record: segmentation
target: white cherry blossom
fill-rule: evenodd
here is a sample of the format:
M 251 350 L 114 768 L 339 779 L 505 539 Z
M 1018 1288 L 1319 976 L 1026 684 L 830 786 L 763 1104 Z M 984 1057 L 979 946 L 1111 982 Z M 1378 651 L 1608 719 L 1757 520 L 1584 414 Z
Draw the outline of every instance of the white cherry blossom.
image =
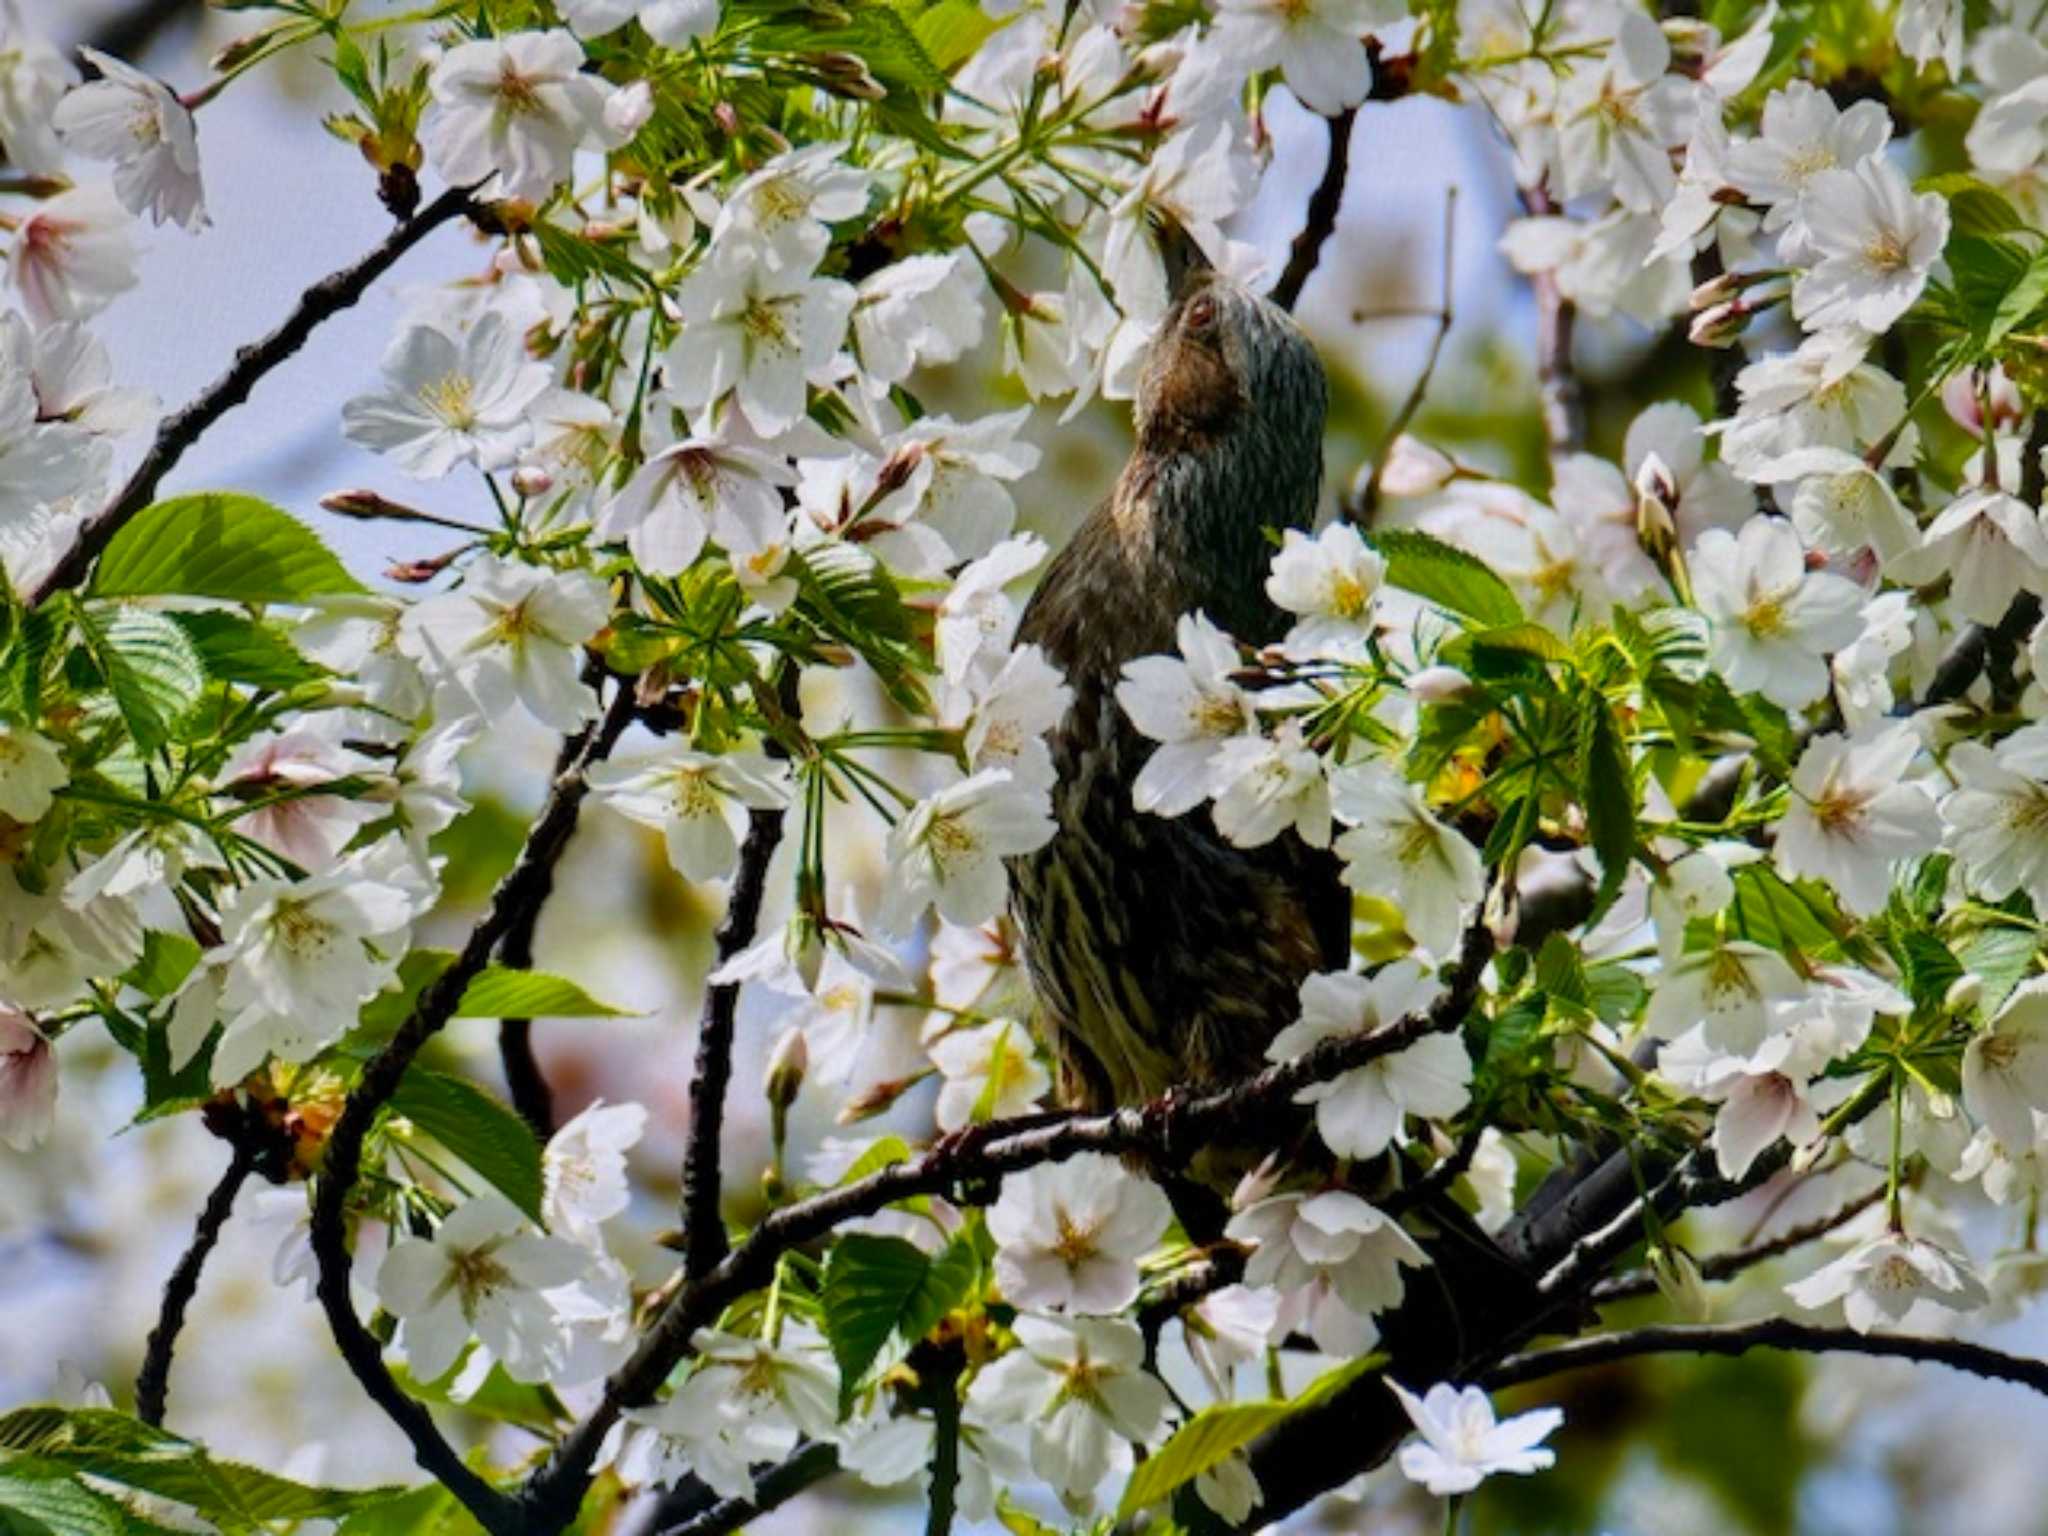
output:
M 688 880 L 710 880 L 732 874 L 752 810 L 780 810 L 790 802 L 788 768 L 751 749 L 709 754 L 675 743 L 653 753 L 594 765 L 585 776 L 595 797 L 629 819 L 662 832 L 671 866 Z
M 563 30 L 512 33 L 456 44 L 438 58 L 429 81 L 432 100 L 420 126 L 421 142 L 437 170 L 452 184 L 488 182 L 491 195 L 541 202 L 570 175 L 577 147 L 602 140 L 607 89 L 596 76 L 583 73 L 584 53 L 574 36 Z
M 193 114 L 163 82 L 91 47 L 79 52 L 99 73 L 100 78 L 71 90 L 56 106 L 50 120 L 67 147 L 91 158 L 114 164 L 114 188 L 123 205 L 134 214 L 149 214 L 156 223 L 175 222 L 194 232 L 207 224 Z
M 438 478 L 465 461 L 488 471 L 510 465 L 532 434 L 527 412 L 548 386 L 547 368 L 527 358 L 521 340 L 501 313 L 494 309 L 458 337 L 427 323 L 408 328 L 395 339 L 382 361 L 385 390 L 353 398 L 343 406 L 344 433 L 352 440 L 391 458 L 402 471 L 417 478 Z
M 1401 1448 L 1398 1461 L 1404 1475 L 1436 1495 L 1459 1495 L 1473 1490 L 1487 1477 L 1498 1474 L 1525 1474 L 1548 1469 L 1555 1461 L 1555 1452 L 1539 1444 L 1562 1424 L 1564 1415 L 1558 1408 L 1542 1408 L 1499 1421 L 1486 1394 L 1477 1386 L 1458 1387 L 1438 1382 L 1421 1398 L 1391 1379 L 1388 1384 L 1423 1438 Z
M 988 1229 L 997 1246 L 995 1270 L 1006 1298 L 1024 1310 L 1113 1315 L 1135 1300 L 1141 1283 L 1138 1262 L 1158 1245 L 1173 1215 L 1157 1185 L 1134 1178 L 1117 1158 L 1091 1153 L 1010 1176 L 987 1214 Z

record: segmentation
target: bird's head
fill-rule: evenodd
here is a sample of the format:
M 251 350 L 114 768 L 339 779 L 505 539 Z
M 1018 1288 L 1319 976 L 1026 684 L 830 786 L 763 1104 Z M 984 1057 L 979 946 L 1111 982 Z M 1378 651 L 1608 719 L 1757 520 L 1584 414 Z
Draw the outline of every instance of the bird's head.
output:
M 1328 388 L 1325 370 L 1312 344 L 1288 314 L 1213 268 L 1185 232 L 1170 226 L 1160 234 L 1174 300 L 1150 348 L 1137 392 L 1135 423 L 1141 450 L 1153 455 L 1254 456 L 1269 469 L 1294 468 L 1319 482 Z
M 1145 361 L 1135 401 L 1136 448 L 1112 505 L 1133 546 L 1145 550 L 1173 612 L 1199 607 L 1240 638 L 1258 645 L 1278 638 L 1286 622 L 1265 591 L 1272 529 L 1313 526 L 1320 497 L 1328 385 L 1318 353 L 1287 313 L 1210 267 L 1187 239 L 1163 236 L 1174 297 Z

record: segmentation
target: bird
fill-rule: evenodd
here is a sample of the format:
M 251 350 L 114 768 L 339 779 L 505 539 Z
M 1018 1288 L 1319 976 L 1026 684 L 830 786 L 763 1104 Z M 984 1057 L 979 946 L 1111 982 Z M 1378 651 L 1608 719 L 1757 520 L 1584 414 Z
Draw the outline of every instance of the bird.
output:
M 1265 591 L 1277 531 L 1313 527 L 1321 497 L 1328 380 L 1315 347 L 1288 313 L 1212 267 L 1183 230 L 1161 232 L 1173 299 L 1143 362 L 1134 405 L 1134 448 L 1110 495 L 1088 515 L 1043 576 L 1020 617 L 1017 643 L 1038 645 L 1067 678 L 1072 702 L 1047 737 L 1056 770 L 1053 838 L 1038 851 L 1009 860 L 1011 905 L 1038 1005 L 1038 1025 L 1058 1068 L 1059 1094 L 1068 1106 L 1090 1112 L 1146 1102 L 1172 1089 L 1223 1087 L 1256 1073 L 1275 1034 L 1297 1016 L 1299 984 L 1311 973 L 1344 968 L 1350 953 L 1351 902 L 1336 857 L 1288 833 L 1257 849 L 1232 846 L 1202 808 L 1174 818 L 1137 811 L 1131 786 L 1154 748 L 1120 708 L 1115 691 L 1126 662 L 1173 649 L 1179 616 L 1197 610 L 1249 647 L 1281 640 L 1290 620 Z

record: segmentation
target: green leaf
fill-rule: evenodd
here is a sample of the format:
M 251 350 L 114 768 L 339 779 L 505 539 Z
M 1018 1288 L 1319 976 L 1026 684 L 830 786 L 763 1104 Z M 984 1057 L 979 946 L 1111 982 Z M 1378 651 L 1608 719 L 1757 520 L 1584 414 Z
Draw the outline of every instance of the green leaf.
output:
M 284 691 L 328 676 L 327 671 L 301 654 L 281 629 L 226 610 L 177 612 L 169 616 L 186 634 L 209 676 L 218 681 L 273 691 Z
M 1469 632 L 1443 647 L 1442 656 L 1445 661 L 1463 667 L 1466 659 L 1479 652 L 1499 652 L 1536 659 L 1541 662 L 1567 662 L 1573 659 L 1572 649 L 1546 626 L 1533 622 L 1525 621 Z
M 1953 233 L 1968 236 L 1992 236 L 2010 233 L 2026 227 L 2026 222 L 2011 201 L 2001 192 L 1966 172 L 1950 172 L 1922 178 L 1914 184 L 1916 192 L 1937 192 L 1948 201 Z
M 2048 250 L 2036 255 L 2027 267 L 2006 290 L 1992 315 L 1985 340 L 1987 346 L 1995 346 L 2020 327 L 2048 300 Z
M 839 1239 L 828 1257 L 820 1296 L 826 1333 L 841 1373 L 841 1417 L 849 1410 L 853 1395 L 893 1339 L 905 1351 L 969 1294 L 979 1274 L 979 1262 L 970 1243 L 958 1238 L 938 1254 L 929 1256 L 904 1239 L 850 1232 Z
M 124 1536 L 124 1512 L 115 1501 L 84 1486 L 62 1468 L 28 1458 L 10 1458 L 0 1464 L 0 1528 L 12 1528 L 36 1536 Z
M 306 1485 L 256 1468 L 214 1458 L 200 1446 L 115 1411 L 36 1406 L 0 1415 L 0 1450 L 185 1505 L 210 1522 L 230 1532 L 248 1532 L 272 1522 L 339 1518 L 391 1498 L 397 1489 L 336 1490 Z
M 614 1017 L 630 1016 L 629 1011 L 598 1001 L 576 983 L 558 975 L 491 965 L 470 982 L 454 1015 L 459 1018 Z
M 942 0 L 937 4 L 925 9 L 910 22 L 911 30 L 938 70 L 949 73 L 972 57 L 990 37 L 1008 23 L 989 16 L 983 7 L 972 0 Z
M 1591 1008 L 1591 991 L 1586 970 L 1578 950 L 1562 933 L 1554 932 L 1547 936 L 1537 956 L 1535 970 L 1536 984 L 1546 993 L 1583 1009 Z
M 2029 928 L 2002 926 L 1986 926 L 1958 947 L 1957 956 L 1968 971 L 1980 979 L 1983 988 L 1979 1006 L 1982 1016 L 1989 1018 L 2003 1005 L 2012 992 L 2031 972 L 2040 944 L 2039 936 Z
M 483 1529 L 444 1485 L 432 1482 L 422 1487 L 406 1490 L 387 1500 L 366 1507 L 347 1517 L 339 1526 L 335 1536 L 481 1536 Z
M 170 741 L 172 726 L 200 697 L 207 679 L 198 655 L 182 629 L 163 614 L 137 609 L 78 605 L 80 636 L 139 753 L 147 756 Z
M 1478 558 L 1416 529 L 1375 532 L 1370 541 L 1388 562 L 1387 581 L 1492 630 L 1522 625 L 1524 616 L 1519 602 L 1507 584 Z
M 1964 967 L 1947 946 L 1931 933 L 1911 930 L 1899 936 L 1897 942 L 1907 994 L 1922 1008 L 1934 1008 L 1940 1004 L 1950 986 L 1964 974 Z
M 89 589 L 94 597 L 176 595 L 249 603 L 298 602 L 324 595 L 359 594 L 365 591 L 313 531 L 284 510 L 258 498 L 234 493 L 208 492 L 171 498 L 144 509 L 115 536 L 101 557 Z
M 544 1183 L 541 1145 L 526 1121 L 484 1089 L 464 1078 L 416 1067 L 407 1072 L 391 1102 L 391 1110 L 434 1138 L 533 1220 L 541 1223 Z
M 1293 1399 L 1214 1404 L 1193 1416 L 1156 1452 L 1135 1468 L 1116 1513 L 1119 1522 L 1166 1498 L 1292 1416 L 1327 1401 L 1364 1376 L 1383 1368 L 1387 1357 L 1376 1353 L 1325 1372 Z
M 1581 801 L 1592 847 L 1600 863 L 1602 876 L 1594 907 L 1594 914 L 1604 911 L 1618 893 L 1635 847 L 1635 789 L 1624 740 L 1607 699 L 1597 692 L 1589 689 L 1582 700 L 1579 739 Z

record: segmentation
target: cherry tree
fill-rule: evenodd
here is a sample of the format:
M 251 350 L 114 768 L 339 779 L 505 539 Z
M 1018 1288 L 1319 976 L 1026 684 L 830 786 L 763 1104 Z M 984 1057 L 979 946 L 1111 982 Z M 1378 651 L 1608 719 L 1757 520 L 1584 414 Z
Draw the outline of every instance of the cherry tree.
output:
M 2040 18 L 1998 6 L 1726 4 L 1707 21 L 1622 0 L 1234 0 L 1049 6 L 980 0 L 452 0 L 407 11 L 328 0 L 216 0 L 246 26 L 204 79 L 167 82 L 96 48 L 67 57 L 0 0 L 0 224 L 8 251 L 0 384 L 0 1140 L 33 1165 L 80 1041 L 112 1042 L 148 1119 L 199 1116 L 228 1159 L 153 1315 L 105 1319 L 148 1340 L 137 1381 L 0 1415 L 0 1511 L 58 1536 L 198 1521 L 549 1536 L 633 1516 L 662 1534 L 726 1532 L 839 1476 L 916 1501 L 927 1529 L 1257 1529 L 1384 1463 L 1444 1500 L 1553 1465 L 1560 1411 L 1492 1396 L 1641 1354 L 1846 1353 L 1917 1360 L 2048 1393 L 2048 1366 L 1971 1337 L 2036 1295 L 2048 1062 L 2041 900 L 2048 896 L 2048 259 Z M 1060 1107 L 1008 915 L 1005 865 L 1054 835 L 1052 730 L 1073 691 L 1017 622 L 1050 550 L 1018 521 L 1051 434 L 1091 402 L 1131 399 L 1188 240 L 1234 280 L 1292 309 L 1332 246 L 1356 131 L 1415 94 L 1484 119 L 1521 200 L 1500 247 L 1533 295 L 1542 464 L 1416 432 L 1444 344 L 1315 529 L 1274 529 L 1266 591 L 1293 628 L 1255 647 L 1200 611 L 1120 677 L 1115 704 L 1155 744 L 1127 814 L 1206 818 L 1233 845 L 1327 848 L 1358 897 L 1351 965 L 1308 977 L 1256 1075 L 1090 1114 Z M 288 57 L 329 72 L 349 98 L 323 178 L 389 211 L 390 233 L 228 354 L 218 381 L 171 411 L 116 378 L 94 320 L 139 283 L 144 238 L 208 239 L 207 107 Z M 674 875 L 723 901 L 694 1038 L 679 1208 L 653 1223 L 633 1169 L 649 1106 L 596 1103 L 559 1125 L 529 1021 L 617 1018 L 603 992 L 533 965 L 534 932 L 564 851 L 594 808 L 651 829 Z M 340 1361 L 416 1453 L 417 1487 L 331 1488 L 239 1462 L 171 1430 L 170 1370 L 209 1257 L 252 1179 L 287 1204 L 280 1283 L 311 1285 Z M 477 238 L 479 274 L 406 309 L 366 390 L 332 402 L 331 428 L 461 515 L 343 491 L 328 511 L 447 534 L 442 551 L 367 587 L 296 512 L 231 488 L 160 497 L 161 482 L 206 434 L 261 431 L 250 390 L 440 229 Z M 552 772 L 480 914 L 446 946 L 446 838 L 474 798 L 465 770 L 516 719 L 558 743 Z M 1327 125 L 1327 162 L 1279 271 L 1239 241 L 1283 93 Z M 1595 451 L 1572 340 L 1582 322 L 1664 336 L 1682 365 Z M 1165 1191 L 1208 1151 L 1317 1148 L 1245 1164 L 1212 1231 Z M 1720 1247 L 1689 1217 L 1762 1190 L 1824 1212 Z M 774 1127 L 764 1200 L 737 1201 L 723 1133 L 743 1095 Z M 436 1041 L 458 1019 L 497 1022 L 503 1078 L 450 1069 Z M 967 359 L 995 369 L 1012 407 L 955 419 L 940 375 Z M 823 1091 L 848 1134 L 786 1160 L 791 1105 Z M 1717 1289 L 1768 1263 L 1788 1264 L 1744 1321 L 1709 1321 Z M 735 1080 L 742 992 L 774 1038 L 764 1081 Z M 454 1411 L 533 1432 L 469 1443 Z

